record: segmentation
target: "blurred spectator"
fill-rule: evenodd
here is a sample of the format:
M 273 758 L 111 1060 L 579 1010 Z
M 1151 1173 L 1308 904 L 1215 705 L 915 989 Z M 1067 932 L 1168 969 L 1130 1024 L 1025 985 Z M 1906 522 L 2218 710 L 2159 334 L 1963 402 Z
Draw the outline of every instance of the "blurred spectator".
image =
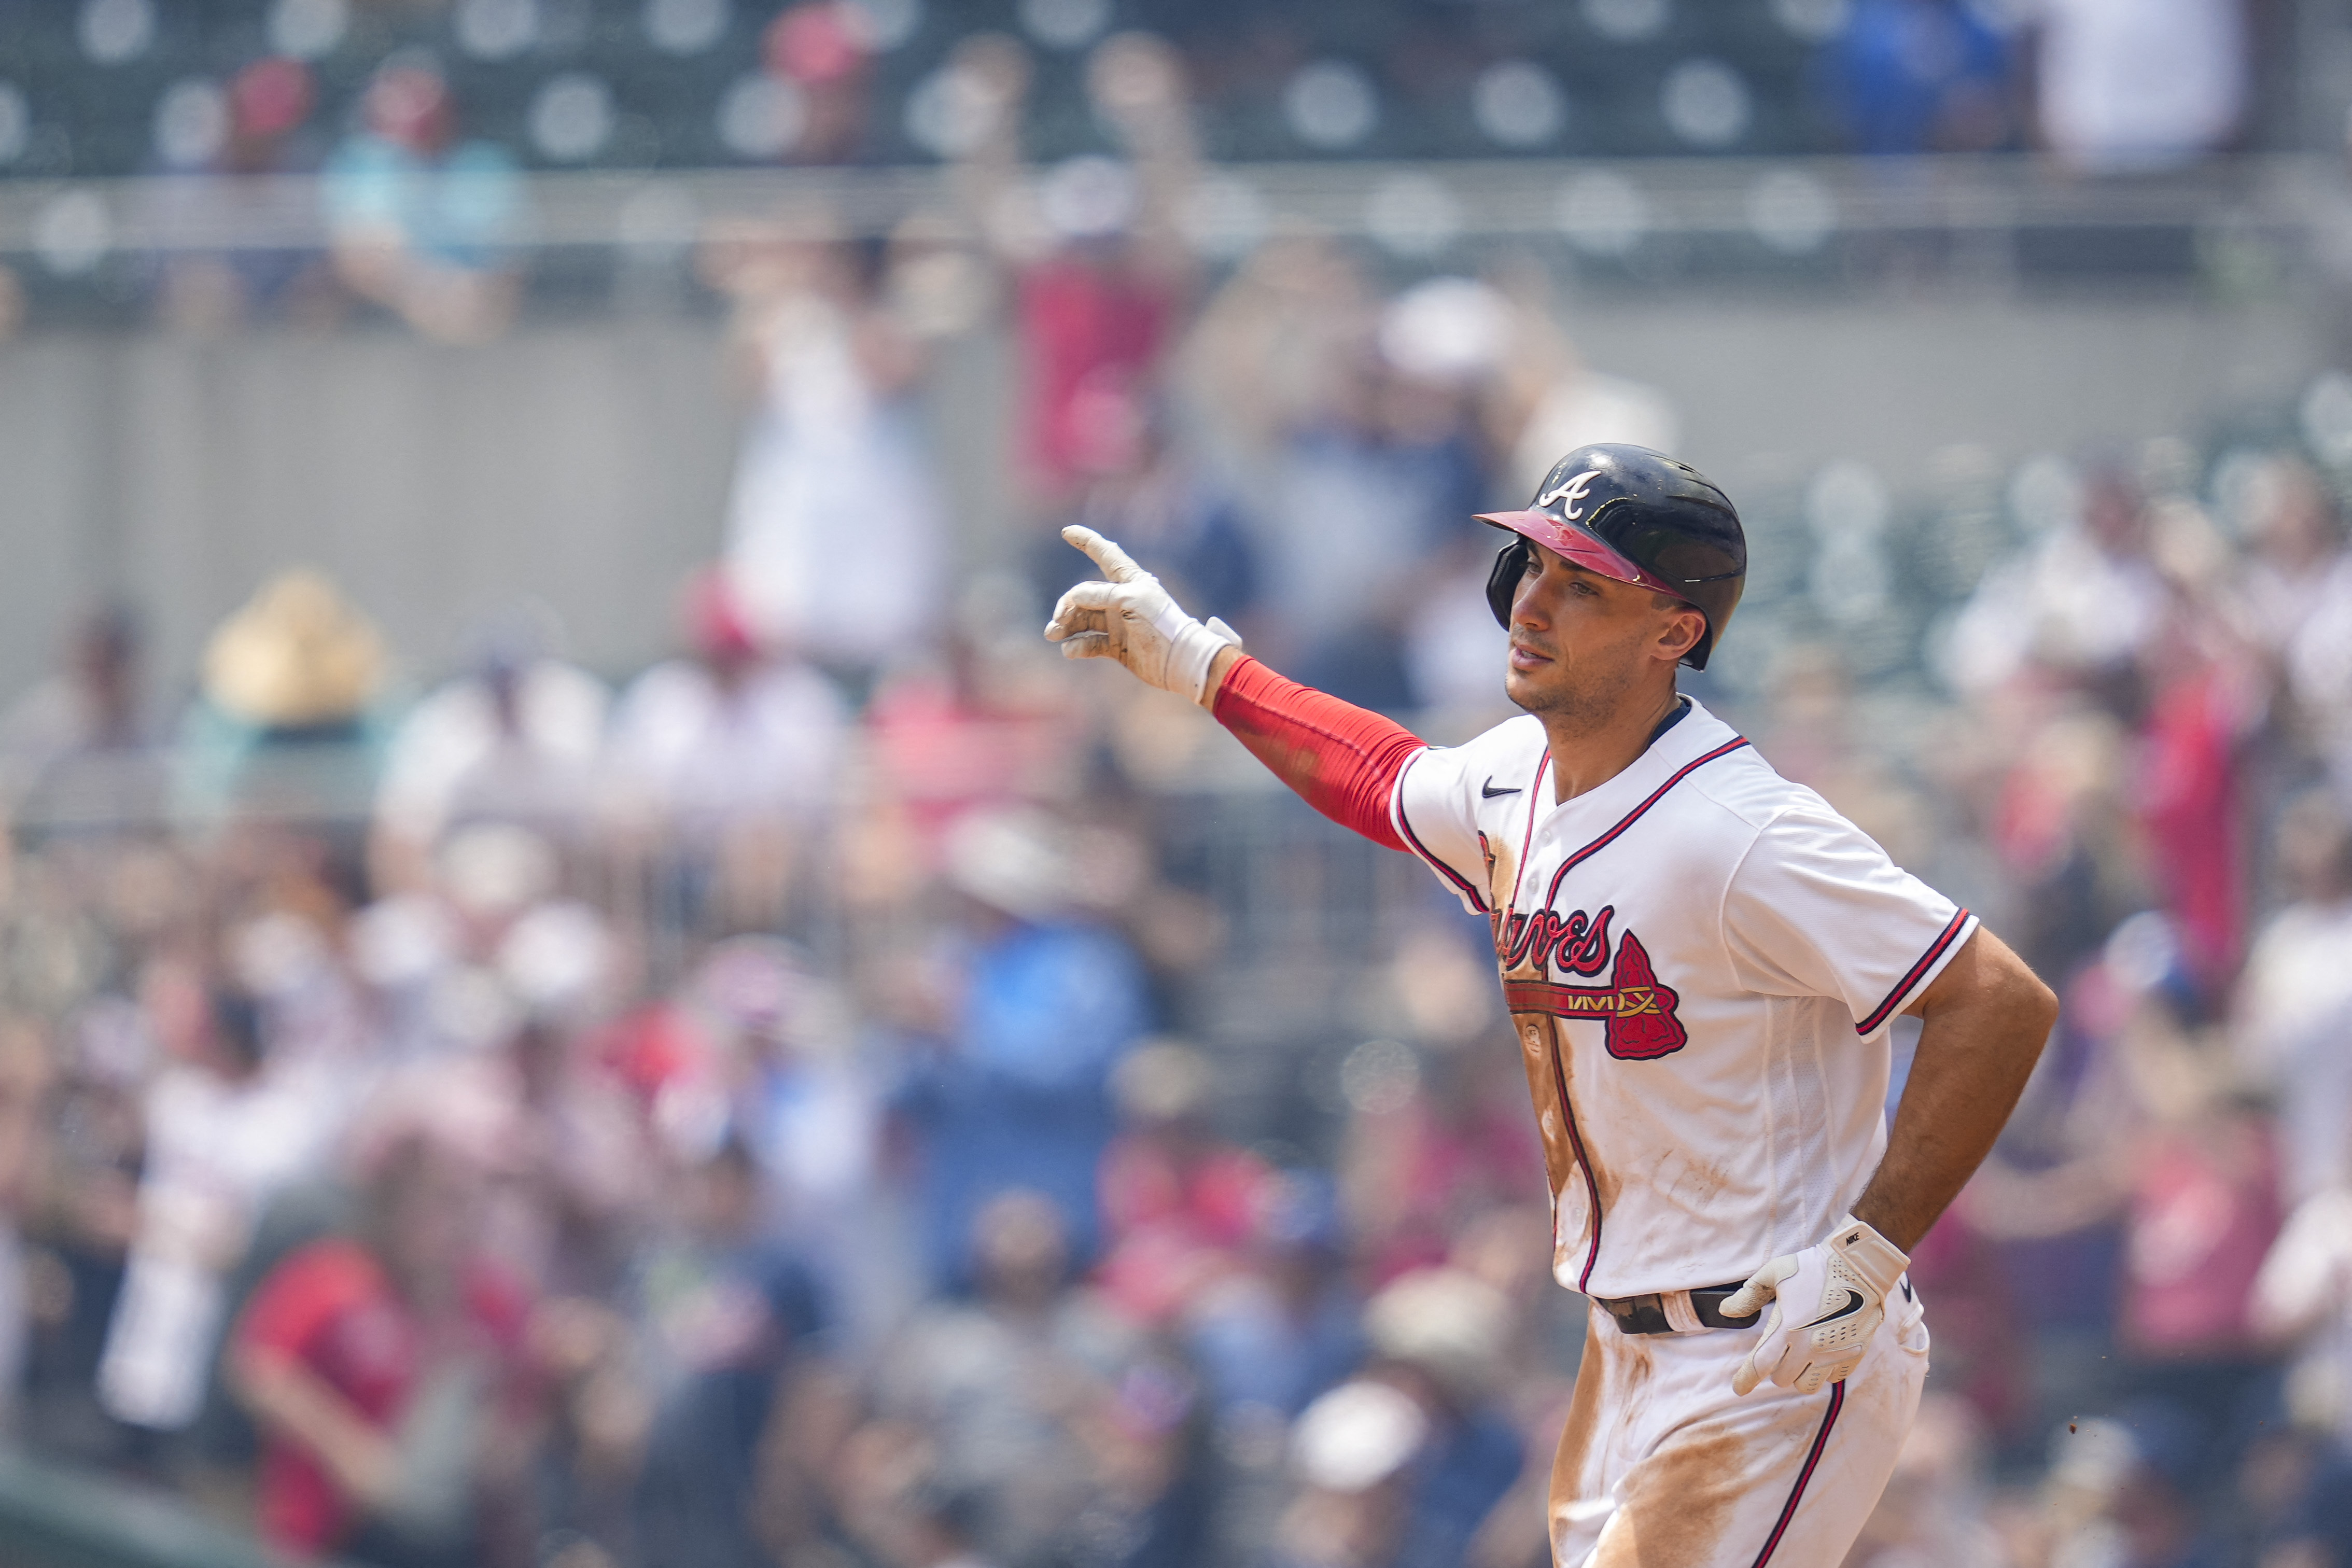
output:
M 2014 121 L 2009 41 L 1978 8 L 1956 0 L 1860 0 L 1822 61 L 1831 100 L 1855 150 L 1869 154 L 1912 154 L 1932 152 L 1981 152 L 2010 143 Z
M 1394 1562 L 1401 1568 L 1433 1568 L 1461 1563 L 1498 1503 L 1509 1494 L 1525 1460 L 1521 1443 L 1499 1403 L 1507 1374 L 1502 1354 L 1511 1336 L 1510 1305 L 1493 1287 L 1459 1270 L 1439 1268 L 1396 1279 L 1367 1305 L 1364 1322 L 1374 1359 L 1370 1373 L 1412 1396 L 1423 1416 L 1424 1435 L 1411 1467 L 1410 1490 Z
M 2210 601 L 2179 595 L 2141 655 L 2139 673 L 2146 690 L 2146 714 L 2137 739 L 2138 774 L 2133 791 L 2144 836 L 2165 851 L 2148 859 L 2159 904 L 2170 914 L 2192 973 L 2207 998 L 2219 996 L 2235 973 L 2244 949 L 2246 900 L 2251 879 L 2244 843 L 2243 745 L 2265 717 L 2265 699 L 2251 661 L 2223 629 L 2226 623 Z
M 2245 635 L 2277 654 L 2293 647 L 2321 605 L 2332 570 L 2344 556 L 2336 505 L 2318 474 L 2301 457 L 2280 453 L 2268 458 L 2247 486 L 2242 528 L 2252 554 L 2244 573 Z
M 1444 1262 L 1453 1237 L 1471 1217 L 1499 1205 L 1527 1201 L 1547 1190 L 1540 1154 L 1529 1130 L 1525 1081 L 1515 1058 L 1487 1048 L 1491 1042 L 1483 1037 L 1475 1043 L 1414 1054 L 1393 1041 L 1371 1042 L 1350 1056 L 1348 1089 L 1353 1110 L 1338 1164 L 1359 1258 L 1376 1282 Z
M 1311 424 L 1337 401 L 1349 367 L 1377 323 L 1381 307 L 1376 289 L 1350 252 L 1327 237 L 1276 236 L 1253 249 L 1203 303 L 1183 345 L 1181 368 L 1186 414 L 1212 460 L 1241 472 L 1259 469 L 1275 458 L 1289 432 Z
M 1279 1568 L 1386 1568 L 1398 1562 L 1407 1533 L 1411 1477 L 1407 1468 L 1426 1441 L 1427 1421 L 1418 1405 L 1405 1393 L 1383 1382 L 1356 1379 L 1321 1396 L 1301 1415 L 1292 1435 L 1291 1460 L 1300 1489 L 1276 1527 L 1274 1559 Z
M 827 163 L 851 161 L 863 150 L 871 113 L 870 23 L 868 13 L 845 0 L 809 0 L 783 10 L 762 34 L 761 54 L 766 73 L 795 93 L 802 122 L 788 154 L 795 163 Z
M 1952 630 L 1948 657 L 1951 679 L 1966 693 L 1987 692 L 2034 668 L 2075 680 L 2109 681 L 2125 672 L 2159 626 L 2168 600 L 2166 584 L 2150 556 L 2146 501 L 2133 479 L 2112 464 L 2095 468 L 2082 482 L 2077 512 L 2044 538 L 1985 574 Z
M 297 568 L 274 576 L 216 628 L 205 648 L 201 699 L 184 718 L 178 761 L 183 804 L 203 814 L 235 806 L 249 811 L 335 816 L 369 795 L 381 734 L 378 705 L 387 677 L 387 652 L 377 628 L 320 573 Z
M 1499 479 L 1512 503 L 1534 495 L 1561 455 L 1594 442 L 1628 443 L 1664 452 L 1681 450 L 1681 418 L 1668 395 L 1654 386 L 1601 372 L 1587 363 L 1559 321 L 1547 276 L 1522 265 L 1508 272 L 1499 291 L 1478 284 L 1484 294 L 1468 293 L 1458 279 L 1445 282 L 1446 293 L 1423 284 L 1418 321 L 1408 294 L 1392 308 L 1391 321 L 1420 341 L 1415 350 L 1424 360 L 1448 354 L 1468 360 L 1467 370 L 1491 359 L 1504 379 L 1496 398 L 1495 444 L 1507 459 Z
M 1107 393 L 1087 430 L 1087 447 L 1076 465 L 1085 483 L 1075 520 L 1119 542 L 1202 616 L 1216 616 L 1246 632 L 1260 598 L 1258 550 L 1239 505 L 1185 449 L 1167 426 L 1169 413 L 1160 400 L 1131 391 Z
M 2294 1352 L 2284 1394 L 2287 1409 L 2298 1425 L 2325 1435 L 2339 1464 L 2352 1460 L 2352 1188 L 2333 1186 L 2310 1194 L 2292 1212 L 2257 1275 L 2252 1302 L 2255 1322 L 2266 1338 Z
M 1209 1282 L 1192 1302 L 1185 1342 L 1224 1419 L 1243 1430 L 1265 1426 L 1269 1416 L 1288 1419 L 1353 1369 L 1363 1354 L 1360 1297 L 1348 1278 L 1341 1218 L 1329 1181 L 1319 1173 L 1286 1172 L 1267 1184 L 1260 1199 L 1256 1230 L 1242 1268 Z
M 770 1238 L 758 1163 L 741 1142 L 730 1141 L 689 1174 L 683 1235 L 656 1237 L 640 1272 L 655 1405 L 635 1508 L 640 1562 L 682 1568 L 752 1568 L 777 1560 L 759 1537 L 760 1513 L 782 1500 L 761 1498 L 762 1448 L 821 1349 L 829 1317 L 807 1268 L 794 1253 Z
M 2013 1439 L 2038 1436 L 2052 1421 L 2109 1406 L 2118 1383 L 2116 1320 L 2124 1291 L 2124 1222 L 2138 1141 L 2154 1113 L 2147 1100 L 2149 1088 L 2178 1078 L 2136 1071 L 2128 1032 L 2140 1019 L 2152 966 L 2138 955 L 2145 922 L 2106 943 L 2096 963 L 2085 965 L 2063 989 L 2061 1022 L 1999 1144 L 1955 1205 L 1968 1230 L 1989 1243 L 2007 1287 L 2019 1353 L 2028 1357 L 2036 1407 L 2005 1433 Z M 1982 1282 L 1960 1309 L 1960 1368 L 1970 1353 L 1968 1315 L 1984 1306 Z M 1931 1263 L 1951 1241 L 1922 1248 Z M 2177 1068 L 2177 1053 L 2158 1059 Z
M 716 943 L 688 982 L 687 993 L 729 1060 L 732 1074 L 730 1120 L 761 1169 L 771 1227 L 805 1252 L 835 1310 L 832 1338 L 845 1353 L 864 1353 L 902 1317 L 920 1289 L 907 1222 L 884 1183 L 886 1092 L 846 995 L 818 974 L 808 952 L 773 938 L 746 936 Z
M 937 1483 L 976 1497 L 974 1534 L 988 1560 L 1020 1568 L 1061 1561 L 1107 1524 L 1135 1544 L 1100 1559 L 1115 1563 L 1183 1562 L 1150 1550 L 1154 1531 L 1198 1527 L 1199 1517 L 1156 1518 L 1153 1506 L 1177 1488 L 1190 1461 L 1184 1444 L 1191 1393 L 1178 1371 L 1148 1356 L 1139 1336 L 1091 1294 L 1070 1286 L 1070 1238 L 1057 1204 L 1037 1193 L 1001 1189 L 974 1215 L 969 1240 L 977 1294 L 970 1303 L 942 1301 L 919 1312 L 884 1359 L 877 1384 L 883 1414 L 919 1424 L 929 1438 Z
M 2244 111 L 2250 52 L 2243 0 L 2032 0 L 2022 11 L 2034 29 L 2039 126 L 2045 143 L 2069 163 L 2093 174 L 2120 173 L 2176 165 L 2222 149 L 2238 130 Z
M 1924 1300 L 1934 1302 L 1934 1356 L 1938 1386 L 1947 1391 L 1953 1406 L 1943 1415 L 1950 1427 L 1931 1441 L 1934 1464 L 1949 1460 L 1941 1445 L 1964 1440 L 1970 1447 L 1988 1437 L 2005 1446 L 2041 1439 L 2042 1413 L 2033 1402 L 2033 1345 L 2020 1341 L 2021 1306 L 2011 1289 L 2005 1250 L 1979 1230 L 1972 1205 L 1963 1204 L 1946 1213 L 1915 1247 L 1908 1273 Z
M 2134 1381 L 2179 1405 L 2199 1426 L 2206 1458 L 2235 1456 L 2234 1445 L 2243 1443 L 2261 1378 L 2271 1360 L 2256 1329 L 2252 1304 L 2256 1274 L 2280 1226 L 2274 1158 L 2264 1121 L 2241 1104 L 2200 1108 L 2189 1120 L 2157 1133 L 2142 1152 L 2132 1195 L 2126 1245 L 2127 1274 L 2121 1321 L 2123 1342 L 2135 1357 Z
M 71 828 L 140 831 L 161 826 L 165 779 L 159 759 L 148 750 L 156 738 L 142 684 L 143 637 L 138 616 L 126 604 L 107 604 L 84 611 L 69 633 L 62 670 L 16 701 L 0 722 L 0 805 L 18 835 L 37 837 Z
M 530 1305 L 517 1282 L 472 1249 L 472 1224 L 481 1198 L 481 1174 L 472 1157 L 445 1137 L 414 1127 L 383 1133 L 362 1182 L 359 1233 L 319 1241 L 293 1253 L 262 1282 L 236 1326 L 232 1352 L 233 1384 L 265 1434 L 257 1502 L 262 1533 L 272 1545 L 305 1560 L 335 1554 L 396 1568 L 512 1562 L 520 1479 L 539 1395 L 525 1343 Z
M 1265 484 L 1269 657 L 1316 687 L 1375 708 L 1401 709 L 1419 701 L 1405 660 L 1405 619 L 1420 595 L 1426 556 L 1450 544 L 1473 550 L 1486 531 L 1467 520 L 1489 499 L 1485 460 L 1474 419 L 1474 392 L 1501 344 L 1500 301 L 1481 286 L 1456 279 L 1433 281 L 1395 302 L 1361 337 L 1339 346 L 1318 403 L 1286 411 L 1292 422 L 1270 434 Z M 1207 395 L 1244 407 L 1263 401 L 1236 384 L 1265 373 L 1264 355 L 1280 345 L 1270 339 L 1255 353 L 1241 343 L 1202 362 Z M 1345 550 L 1334 550 L 1328 519 L 1349 519 Z
M 425 698 L 402 721 L 388 747 L 375 800 L 372 862 L 380 887 L 388 891 L 417 888 L 445 833 L 476 822 L 506 823 L 530 830 L 569 850 L 588 826 L 607 706 L 606 690 L 594 678 L 543 650 L 535 628 L 518 616 L 482 637 L 470 670 Z
M 2233 1037 L 2239 1063 L 2278 1103 L 2285 1195 L 2292 1202 L 2352 1185 L 2352 830 L 2337 803 L 2324 790 L 2309 790 L 2291 800 L 2277 822 L 2275 855 L 2284 903 L 2255 937 L 2240 984 Z
M 309 173 L 319 162 L 306 132 L 317 102 L 317 85 L 310 67 L 295 59 L 270 55 L 244 66 L 227 83 L 225 127 L 216 151 L 166 185 L 158 200 L 166 232 L 184 229 L 204 237 L 269 231 L 284 226 L 285 190 L 256 176 Z M 328 266 L 315 250 L 291 246 L 241 245 L 227 249 L 183 243 L 163 258 L 160 310 L 165 323 L 177 331 L 213 337 L 270 316 L 322 317 L 334 307 Z
M 338 1098 L 314 1072 L 268 1058 L 260 1008 L 249 994 L 159 965 L 148 979 L 148 1008 L 158 1040 L 178 1064 L 156 1076 L 147 1092 L 138 1217 L 98 1375 L 99 1394 L 110 1415 L 131 1426 L 165 1432 L 184 1429 L 198 1414 L 222 1327 L 224 1278 L 243 1255 L 262 1209 L 277 1188 L 320 1167 L 340 1127 Z
M 528 1010 L 506 1039 L 483 1089 L 501 1126 L 501 1153 L 480 1228 L 499 1257 L 539 1295 L 607 1300 L 617 1292 L 643 1231 L 658 1213 L 651 1189 L 659 1169 L 619 1086 L 590 1055 L 595 1037 L 559 1008 Z
M 2269 1122 L 2232 1085 L 2218 1042 L 2189 1026 L 2197 1016 L 2196 986 L 2185 952 L 2164 917 L 2150 912 L 2127 921 L 2066 995 L 2073 1026 L 2095 1042 L 2078 1084 L 2071 1162 L 2021 1179 L 2004 1161 L 1990 1162 L 1972 1189 L 1967 1218 L 2011 1238 L 2062 1237 L 2119 1209 L 2124 1247 L 2112 1288 L 2096 1279 L 2097 1249 L 2078 1241 L 2073 1252 L 2012 1253 L 2009 1274 L 2025 1314 L 2042 1322 L 2045 1384 L 2052 1345 L 2066 1342 L 2067 1295 L 2109 1289 L 2122 1389 L 2179 1410 L 2199 1435 L 2198 1465 L 2232 1462 L 2251 1432 L 2273 1358 L 2253 1317 L 2254 1277 L 2280 1224 L 2277 1163 Z M 2054 1071 L 2065 1074 L 2084 1041 L 2068 1041 L 2063 1021 Z M 2103 1400 L 2111 1391 L 2084 1386 L 2074 1397 Z
M 2352 806 L 2352 552 L 2337 546 L 2325 568 L 2299 625 L 2283 643 L 2287 689 L 2300 711 L 2310 744 L 2326 766 L 2340 800 Z
M 1034 810 L 974 815 L 957 826 L 949 843 L 947 876 L 960 911 L 960 992 L 939 1053 L 915 1066 L 898 1103 L 919 1140 L 919 1184 L 928 1262 L 934 1282 L 954 1286 L 971 1278 L 972 1260 L 963 1253 L 978 1214 L 998 1193 L 1032 1190 L 1060 1210 L 1058 1247 L 1081 1267 L 1092 1261 L 1100 1243 L 1096 1176 L 1113 1133 L 1109 1086 L 1113 1068 L 1146 1025 L 1140 966 L 1125 942 L 1110 931 L 1079 919 L 1072 899 L 1076 872 L 1065 828 Z
M 497 336 L 510 321 L 519 293 L 519 261 L 513 250 L 524 197 L 516 165 L 507 151 L 483 141 L 459 141 L 458 110 L 446 82 L 431 65 L 397 55 L 379 68 L 363 96 L 361 128 L 339 145 L 324 165 L 321 195 L 336 274 L 355 295 L 391 311 L 425 336 L 459 343 Z
M 373 1058 L 384 1064 L 461 1057 L 494 1050 L 527 1022 L 564 1028 L 593 1021 L 625 983 L 618 947 L 597 910 L 565 893 L 561 860 L 551 844 L 530 831 L 508 825 L 478 824 L 448 835 L 435 859 L 433 879 L 419 889 L 381 899 L 355 916 L 349 936 L 353 971 L 370 990 Z
M 1021 122 L 1033 76 L 1023 47 L 1000 35 L 967 38 L 950 63 L 978 121 L 956 171 L 971 222 L 992 239 L 1014 273 L 1014 310 L 1022 363 L 1021 458 L 1040 510 L 1055 514 L 1068 506 L 1103 439 L 1103 426 L 1156 391 L 1154 384 L 1193 285 L 1194 257 L 1181 230 L 1181 205 L 1198 181 L 1198 158 L 1181 61 L 1172 47 L 1150 33 L 1119 33 L 1096 47 L 1087 62 L 1087 93 L 1097 117 L 1121 142 L 1132 165 L 1097 156 L 1070 160 L 1032 191 L 1022 179 Z
M 2068 1433 L 2070 1455 L 2058 1466 L 2058 1481 L 2086 1492 L 2097 1512 L 2058 1545 L 2055 1560 L 2062 1563 L 2096 1552 L 2123 1568 L 2221 1568 L 2229 1560 L 2221 1532 L 2202 1521 L 2199 1503 L 2219 1477 L 2205 1466 L 2205 1436 L 2193 1417 L 2160 1401 L 2142 1401 L 2127 1406 L 2116 1417 L 2090 1424 L 2090 1431 Z
M 881 668 L 918 657 L 936 632 L 950 547 L 914 398 L 924 367 L 922 347 L 886 301 L 885 254 L 877 247 L 741 229 L 709 240 L 702 270 L 734 305 L 733 333 L 750 368 L 757 399 L 737 465 L 728 526 L 728 576 L 761 642 L 816 662 L 863 688 Z M 849 5 L 811 5 L 787 14 L 779 28 L 812 15 L 849 14 Z
M 923 879 L 940 870 L 949 833 L 969 813 L 1055 798 L 1068 790 L 1089 741 L 1063 660 L 1039 655 L 1028 598 L 1015 580 L 997 574 L 972 582 L 962 594 L 938 662 L 898 671 L 877 690 L 865 715 L 875 779 L 856 840 L 856 873 L 847 879 L 847 895 L 860 903 L 886 904 L 915 896 Z
M 1097 1280 L 1108 1298 L 1130 1318 L 1151 1327 L 1162 1326 L 1235 1265 L 1272 1194 L 1272 1173 L 1259 1158 L 1215 1138 L 1207 1119 L 1213 1068 L 1199 1050 L 1171 1039 L 1139 1045 L 1120 1061 L 1112 1079 L 1123 1129 L 1103 1155 L 1100 1183 L 1105 1246 Z
M 688 590 L 687 614 L 691 657 L 657 664 L 631 683 L 615 711 L 605 760 L 618 828 L 650 858 L 658 897 L 680 931 L 715 934 L 776 928 L 832 815 L 845 718 L 843 701 L 827 679 L 791 654 L 766 654 L 734 585 L 714 570 L 697 578 Z
M 119 997 L 89 1005 L 63 1034 L 51 1124 L 25 1230 L 32 1245 L 26 1266 L 32 1338 L 26 1396 L 26 1432 L 38 1434 L 53 1451 L 89 1460 L 120 1460 L 121 1433 L 97 1400 L 97 1370 L 108 1337 L 129 1243 L 138 1226 L 137 1191 L 142 1132 L 139 1089 L 152 1047 L 137 1005 Z
M 2020 890 L 2016 946 L 2041 973 L 2062 980 L 2104 943 L 2119 921 L 2147 900 L 2146 867 L 2128 812 L 2125 767 L 2128 754 L 2120 728 L 2106 713 L 2068 705 L 2049 714 L 2020 739 L 2021 753 L 2001 781 L 1991 837 L 2008 878 Z
M 1507 1306 L 1492 1289 L 1457 1271 L 1431 1270 L 1402 1279 L 1371 1302 L 1365 1317 L 1376 1360 L 1365 1375 L 1322 1396 L 1300 1416 L 1292 1448 L 1301 1489 L 1278 1525 L 1277 1561 L 1286 1568 L 1423 1568 L 1463 1563 L 1489 1513 L 1510 1491 L 1523 1463 L 1518 1437 L 1491 1406 L 1502 1373 L 1498 1353 L 1508 1332 Z

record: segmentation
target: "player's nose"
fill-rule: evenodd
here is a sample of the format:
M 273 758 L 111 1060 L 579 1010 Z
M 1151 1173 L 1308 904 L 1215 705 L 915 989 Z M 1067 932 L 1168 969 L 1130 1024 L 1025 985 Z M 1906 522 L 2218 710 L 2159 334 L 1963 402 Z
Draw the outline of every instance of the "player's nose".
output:
M 1551 605 L 1542 578 L 1535 578 L 1523 584 L 1514 600 L 1509 630 L 1514 639 L 1518 638 L 1523 630 L 1536 632 L 1549 631 L 1551 622 Z

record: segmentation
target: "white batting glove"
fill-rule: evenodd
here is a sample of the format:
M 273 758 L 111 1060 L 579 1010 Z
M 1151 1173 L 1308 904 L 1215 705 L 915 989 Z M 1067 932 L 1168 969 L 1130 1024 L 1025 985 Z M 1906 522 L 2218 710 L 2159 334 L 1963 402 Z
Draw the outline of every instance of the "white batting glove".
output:
M 1216 617 L 1202 624 L 1181 610 L 1155 576 L 1139 568 L 1120 546 L 1087 527 L 1073 525 L 1061 530 L 1064 540 L 1086 552 L 1109 580 L 1078 584 L 1064 594 L 1044 632 L 1047 640 L 1061 643 L 1065 658 L 1116 658 L 1143 681 L 1202 703 L 1215 654 L 1226 646 L 1239 647 L 1241 638 Z
M 1885 1315 L 1885 1300 L 1904 1275 L 1909 1258 L 1869 1226 L 1849 1216 L 1830 1238 L 1796 1254 L 1777 1258 L 1756 1272 L 1719 1309 L 1725 1317 L 1750 1317 L 1769 1299 L 1773 1309 L 1752 1352 L 1733 1374 L 1734 1393 L 1744 1396 L 1764 1381 L 1807 1394 L 1847 1377 L 1858 1364 Z

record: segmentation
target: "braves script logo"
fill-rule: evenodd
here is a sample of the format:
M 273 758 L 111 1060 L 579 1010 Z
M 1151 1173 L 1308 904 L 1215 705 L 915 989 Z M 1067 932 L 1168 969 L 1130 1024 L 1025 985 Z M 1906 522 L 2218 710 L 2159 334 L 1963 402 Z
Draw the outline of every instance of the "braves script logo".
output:
M 1597 1017 L 1606 1022 L 1605 1047 L 1611 1057 L 1627 1060 L 1653 1060 L 1681 1049 L 1688 1037 L 1675 1014 L 1679 994 L 1658 980 L 1643 946 L 1629 930 L 1617 942 L 1612 964 L 1610 933 L 1614 906 L 1605 906 L 1596 915 L 1576 910 L 1564 918 L 1549 910 L 1496 916 L 1494 938 L 1510 1013 L 1540 1014 L 1562 1019 Z M 1611 970 L 1606 986 L 1573 985 L 1538 978 L 1549 969 L 1571 975 L 1597 975 L 1605 965 Z
M 1566 501 L 1563 517 L 1572 522 L 1581 517 L 1581 504 L 1591 484 L 1601 475 L 1598 469 L 1588 470 L 1538 496 L 1536 502 L 1538 508 L 1548 506 L 1557 500 Z

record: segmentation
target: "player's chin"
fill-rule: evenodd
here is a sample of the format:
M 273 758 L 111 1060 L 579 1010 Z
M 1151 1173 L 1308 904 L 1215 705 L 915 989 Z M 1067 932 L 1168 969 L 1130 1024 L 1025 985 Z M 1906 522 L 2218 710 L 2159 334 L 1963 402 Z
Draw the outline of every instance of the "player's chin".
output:
M 1551 683 L 1544 678 L 1554 673 L 1555 664 L 1547 662 L 1531 668 L 1521 668 L 1515 665 L 1507 667 L 1505 677 L 1505 693 L 1516 706 L 1528 710 L 1538 710 L 1547 706 L 1547 698 Z

